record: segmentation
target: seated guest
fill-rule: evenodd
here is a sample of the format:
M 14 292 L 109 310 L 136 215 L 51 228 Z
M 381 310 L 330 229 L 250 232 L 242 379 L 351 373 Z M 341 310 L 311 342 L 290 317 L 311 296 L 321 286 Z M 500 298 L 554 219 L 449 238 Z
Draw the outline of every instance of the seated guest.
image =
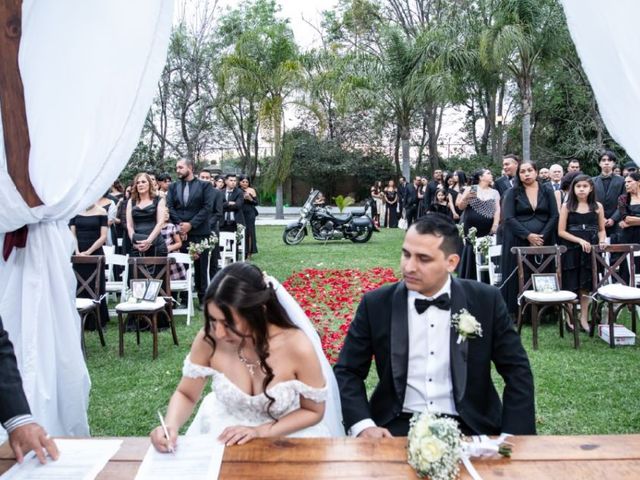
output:
M 162 227 L 165 222 L 165 214 L 166 206 L 165 199 L 159 196 L 152 183 L 150 176 L 146 173 L 140 173 L 135 177 L 130 199 L 127 206 L 127 230 L 132 247 L 131 256 L 167 256 L 167 248 L 161 233 Z
M 562 257 L 562 290 L 570 290 L 579 295 L 581 307 L 581 328 L 588 333 L 590 327 L 588 318 L 589 306 L 589 293 L 592 288 L 592 271 L 591 246 L 598 243 L 602 245 L 606 245 L 606 233 L 604 225 L 604 211 L 602 205 L 595 201 L 595 195 L 593 181 L 589 176 L 573 171 L 577 175 L 571 186 L 565 203 L 561 206 L 558 225 L 558 233 L 562 244 L 567 245 L 567 251 Z M 573 325 L 566 324 L 569 330 L 573 330 Z M 564 179 L 572 173 L 565 175 Z
M 46 464 L 46 453 L 54 460 L 58 460 L 59 454 L 55 442 L 48 436 L 46 432 L 32 417 L 28 403 L 22 387 L 22 382 L 12 344 L 0 318 L 0 369 L 2 373 L 2 380 L 0 384 L 0 422 L 9 435 L 9 444 L 16 457 L 17 463 L 22 463 L 25 455 L 30 451 L 34 452 L 41 464 Z
M 537 167 L 534 161 L 522 161 L 517 168 L 514 187 L 506 191 L 502 202 L 504 225 L 502 242 L 503 250 L 500 266 L 504 283 L 501 288 L 509 313 L 515 315 L 518 309 L 517 299 L 519 290 L 518 281 L 516 256 L 511 253 L 511 248 L 517 246 L 539 246 L 555 244 L 558 216 L 557 202 L 553 190 L 540 184 L 537 179 Z
M 223 220 L 219 230 L 224 231 L 235 232 L 238 224 L 245 225 L 244 214 L 243 216 L 244 193 L 237 186 L 237 176 L 234 174 L 227 174 L 225 178 L 225 184 L 226 188 L 223 192 L 224 196 L 223 207 Z
M 441 215 L 427 215 L 410 226 L 404 239 L 400 266 L 404 280 L 398 283 L 386 285 L 364 295 L 351 324 L 334 370 L 339 385 L 344 423 L 350 435 L 373 438 L 408 435 L 410 416 L 425 410 L 455 418 L 464 434 L 498 434 L 502 432 L 522 435 L 535 434 L 534 381 L 527 356 L 497 288 L 478 282 L 456 278 L 452 274 L 459 260 L 460 237 L 455 223 Z M 470 314 L 472 325 L 481 327 L 483 335 L 459 340 L 453 322 L 458 314 L 465 310 Z M 365 384 L 373 359 L 380 378 L 369 400 Z M 492 379 L 492 363 L 504 380 L 504 389 L 501 401 Z

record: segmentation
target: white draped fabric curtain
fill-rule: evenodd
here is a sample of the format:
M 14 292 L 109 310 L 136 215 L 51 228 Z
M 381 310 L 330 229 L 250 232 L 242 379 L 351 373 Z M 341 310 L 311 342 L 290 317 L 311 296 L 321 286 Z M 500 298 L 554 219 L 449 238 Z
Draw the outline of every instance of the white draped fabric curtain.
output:
M 640 63 L 640 30 L 637 25 L 640 18 L 640 2 L 636 0 L 562 0 L 570 32 L 583 66 L 595 94 L 601 114 L 609 132 L 618 143 L 623 146 L 631 158 L 638 163 L 640 159 Z
M 69 261 L 74 247 L 67 221 L 98 199 L 119 175 L 136 145 L 166 59 L 173 14 L 173 0 L 64 0 L 46 1 L 24 0 L 19 62 L 24 88 L 31 147 L 29 165 L 31 180 L 44 205 L 31 209 L 25 204 L 8 175 L 4 147 L 0 139 L 0 247 L 4 241 L 4 234 L 27 224 L 29 228 L 26 248 L 14 250 L 7 262 L 0 258 L 0 314 L 15 348 L 26 394 L 35 417 L 52 435 L 89 435 L 87 412 L 90 381 L 80 347 L 80 321 L 75 309 L 75 278 Z

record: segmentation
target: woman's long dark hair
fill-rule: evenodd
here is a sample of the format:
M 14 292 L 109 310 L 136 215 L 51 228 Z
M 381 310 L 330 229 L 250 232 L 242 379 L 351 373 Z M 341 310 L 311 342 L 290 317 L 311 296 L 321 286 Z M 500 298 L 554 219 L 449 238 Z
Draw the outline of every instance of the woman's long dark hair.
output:
M 226 327 L 235 334 L 243 338 L 240 344 L 239 351 L 244 345 L 244 340 L 247 336 L 237 331 L 231 310 L 232 307 L 246 321 L 258 355 L 261 369 L 265 375 L 262 387 L 265 395 L 269 400 L 267 412 L 271 417 L 269 410 L 276 400 L 267 393 L 267 387 L 274 377 L 273 371 L 267 361 L 269 356 L 268 333 L 268 324 L 274 325 L 284 329 L 297 328 L 278 301 L 275 291 L 270 284 L 266 283 L 261 270 L 255 266 L 244 262 L 236 262 L 219 271 L 214 277 L 207 289 L 204 298 L 205 338 L 212 346 L 215 352 L 216 344 L 212 332 L 211 323 L 214 319 L 208 314 L 207 305 L 212 302 L 223 312 L 226 322 Z
M 566 202 L 568 211 L 573 213 L 578 209 L 579 201 L 575 193 L 575 185 L 579 182 L 587 182 L 591 186 L 591 190 L 587 198 L 587 202 L 590 212 L 595 212 L 598 208 L 595 196 L 594 183 L 591 177 L 583 174 L 578 174 L 573 180 L 570 186 Z
M 490 172 L 490 170 L 486 168 L 482 168 L 475 171 L 474 172 L 471 178 L 471 185 L 479 185 L 480 177 L 484 175 L 486 172 Z

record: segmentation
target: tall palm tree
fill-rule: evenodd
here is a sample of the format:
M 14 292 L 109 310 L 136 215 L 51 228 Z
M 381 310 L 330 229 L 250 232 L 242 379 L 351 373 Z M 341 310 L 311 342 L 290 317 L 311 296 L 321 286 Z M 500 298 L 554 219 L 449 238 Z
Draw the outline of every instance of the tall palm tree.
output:
M 557 0 L 504 0 L 498 4 L 495 23 L 483 33 L 480 44 L 482 61 L 488 65 L 495 64 L 504 64 L 516 81 L 520 95 L 522 120 L 522 156 L 524 160 L 531 160 L 531 117 L 533 109 L 532 87 L 536 72 L 536 67 L 553 53 L 557 45 L 554 33 L 561 29 L 564 17 Z

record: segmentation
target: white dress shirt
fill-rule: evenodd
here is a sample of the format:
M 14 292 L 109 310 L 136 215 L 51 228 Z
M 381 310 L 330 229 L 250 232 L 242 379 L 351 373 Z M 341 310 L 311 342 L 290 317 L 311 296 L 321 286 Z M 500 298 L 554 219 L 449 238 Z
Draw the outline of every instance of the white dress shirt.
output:
M 409 354 L 407 372 L 407 384 L 403 406 L 403 412 L 413 413 L 427 410 L 431 412 L 452 415 L 458 415 L 455 405 L 453 394 L 453 387 L 450 364 L 450 345 L 451 311 L 431 306 L 420 315 L 415 308 L 415 299 L 432 299 L 446 293 L 451 295 L 451 277 L 434 297 L 426 297 L 414 291 L 409 291 L 407 296 L 408 320 Z M 349 435 L 356 436 L 365 429 L 376 425 L 371 418 L 367 418 L 356 423 L 349 430 Z

